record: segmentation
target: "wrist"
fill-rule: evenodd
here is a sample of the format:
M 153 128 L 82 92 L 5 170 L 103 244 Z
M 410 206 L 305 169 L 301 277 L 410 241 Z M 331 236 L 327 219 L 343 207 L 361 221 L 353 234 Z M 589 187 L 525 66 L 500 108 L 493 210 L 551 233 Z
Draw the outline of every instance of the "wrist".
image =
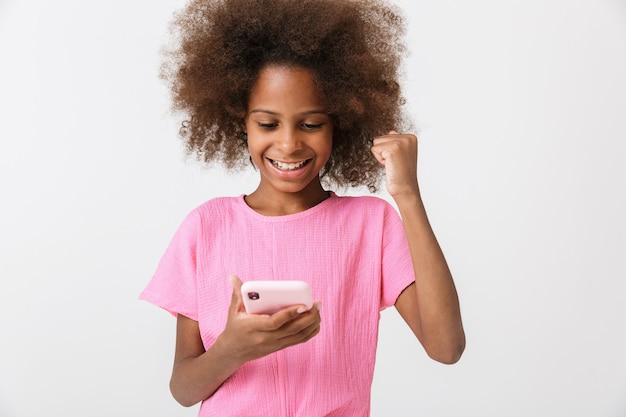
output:
M 222 333 L 216 340 L 214 344 L 208 349 L 212 351 L 214 358 L 218 359 L 222 365 L 234 371 L 243 365 L 247 360 L 240 355 L 239 354 L 239 349 L 233 344 L 228 342 L 227 338 Z
M 415 189 L 408 190 L 405 192 L 390 194 L 399 209 L 404 206 L 411 207 L 419 206 L 423 206 L 423 204 L 420 193 L 419 188 L 416 187 Z

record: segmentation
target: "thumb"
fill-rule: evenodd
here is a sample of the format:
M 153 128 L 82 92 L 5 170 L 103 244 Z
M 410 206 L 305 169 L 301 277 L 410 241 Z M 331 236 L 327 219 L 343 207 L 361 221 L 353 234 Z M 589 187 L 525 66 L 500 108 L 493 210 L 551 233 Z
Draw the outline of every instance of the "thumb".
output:
M 227 277 L 233 288 L 232 296 L 231 300 L 230 311 L 236 313 L 244 311 L 242 298 L 241 291 L 242 281 L 237 275 L 232 274 Z

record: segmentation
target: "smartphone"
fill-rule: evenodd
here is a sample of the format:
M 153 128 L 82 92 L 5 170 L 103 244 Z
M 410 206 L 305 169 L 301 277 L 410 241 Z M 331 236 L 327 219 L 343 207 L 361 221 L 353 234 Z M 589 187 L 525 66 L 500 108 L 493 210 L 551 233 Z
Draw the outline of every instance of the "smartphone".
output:
M 283 280 L 285 281 L 248 281 L 243 283 L 241 288 L 243 303 L 247 313 L 252 314 L 273 314 L 287 307 L 295 305 L 304 305 L 308 311 L 312 308 L 313 304 L 311 288 L 307 282 L 303 281 Z

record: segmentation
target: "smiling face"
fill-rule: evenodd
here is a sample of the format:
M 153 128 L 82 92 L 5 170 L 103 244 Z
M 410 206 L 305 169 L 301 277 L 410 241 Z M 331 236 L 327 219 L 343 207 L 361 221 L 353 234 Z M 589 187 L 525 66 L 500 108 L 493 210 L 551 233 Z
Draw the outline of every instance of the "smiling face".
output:
M 330 117 L 317 90 L 312 73 L 307 69 L 281 66 L 269 66 L 262 70 L 252 90 L 245 120 L 245 128 L 248 138 L 248 148 L 253 162 L 260 172 L 261 180 L 253 198 L 263 197 L 264 200 L 282 200 L 294 198 L 309 201 L 320 201 L 327 196 L 320 183 L 319 174 L 331 155 L 333 125 Z

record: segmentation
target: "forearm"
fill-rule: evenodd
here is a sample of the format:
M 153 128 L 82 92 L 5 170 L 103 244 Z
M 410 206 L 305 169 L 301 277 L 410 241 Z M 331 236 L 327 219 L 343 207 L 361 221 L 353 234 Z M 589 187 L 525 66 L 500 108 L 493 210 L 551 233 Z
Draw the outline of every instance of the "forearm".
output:
M 201 355 L 181 359 L 175 362 L 170 383 L 170 389 L 175 399 L 181 404 L 185 406 L 191 406 L 213 395 L 217 390 L 242 364 L 220 344 L 218 338 L 218 342 Z
M 394 197 L 401 215 L 407 237 L 415 274 L 415 306 L 411 310 L 416 317 L 405 317 L 418 338 L 430 356 L 437 360 L 447 363 L 452 363 L 458 360 L 465 347 L 465 338 L 462 324 L 457 292 L 449 269 L 443 253 L 434 234 L 418 191 L 402 196 Z

